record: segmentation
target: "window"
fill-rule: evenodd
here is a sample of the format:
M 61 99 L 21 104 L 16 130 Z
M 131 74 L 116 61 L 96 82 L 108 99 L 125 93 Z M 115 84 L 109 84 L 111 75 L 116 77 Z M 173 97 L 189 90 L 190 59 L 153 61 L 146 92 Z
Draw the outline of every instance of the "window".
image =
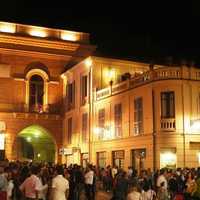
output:
M 118 168 L 122 168 L 123 170 L 124 166 L 124 162 L 125 154 L 124 150 L 120 150 L 116 151 L 113 151 L 112 154 L 113 166 L 117 166 Z
M 115 130 L 115 137 L 121 137 L 122 135 L 122 105 L 120 104 L 116 104 L 114 108 L 114 114 Z
M 98 120 L 99 132 L 98 139 L 100 140 L 104 138 L 104 134 L 105 124 L 105 109 L 100 109 L 98 115 Z
M 173 91 L 169 91 L 171 92 L 162 92 L 161 95 L 161 118 L 174 118 L 175 116 L 175 99 L 174 95 L 175 96 Z
M 87 135 L 88 127 L 88 113 L 84 113 L 83 115 L 82 113 L 82 142 L 87 142 L 88 140 L 88 136 L 87 138 L 88 134 Z
M 71 144 L 72 142 L 72 118 L 69 118 L 67 123 L 68 125 L 68 130 L 67 128 L 68 132 L 68 144 Z
M 80 86 L 81 90 L 81 104 L 83 105 L 87 102 L 88 92 L 88 85 L 87 84 L 88 80 L 88 76 L 86 75 L 84 76 L 82 76 L 81 79 L 81 88 Z
M 143 100 L 140 96 L 140 98 L 136 98 L 134 101 L 134 134 L 137 135 L 142 133 L 143 131 Z
M 74 108 L 75 106 L 75 81 L 73 82 L 68 84 L 67 87 L 67 109 L 70 110 Z
M 100 168 L 106 168 L 106 152 L 104 151 L 102 152 L 97 152 L 97 166 Z
M 29 104 L 31 112 L 32 111 L 40 112 L 42 110 L 43 106 L 43 102 L 44 88 L 44 81 L 42 77 L 38 75 L 33 75 L 30 79 L 29 100 Z

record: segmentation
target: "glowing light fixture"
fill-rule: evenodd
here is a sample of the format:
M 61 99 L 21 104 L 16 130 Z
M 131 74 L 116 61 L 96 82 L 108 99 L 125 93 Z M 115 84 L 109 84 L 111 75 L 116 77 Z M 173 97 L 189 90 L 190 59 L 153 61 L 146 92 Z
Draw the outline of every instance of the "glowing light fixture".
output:
M 92 63 L 92 59 L 91 58 L 87 58 L 85 61 L 85 65 L 89 68 L 91 67 Z
M 5 148 L 5 134 L 4 133 L 0 133 L 0 150 L 4 150 Z
M 40 158 L 41 156 L 40 152 L 39 154 L 38 152 L 37 157 Z
M 65 79 L 65 75 L 63 74 L 61 74 L 61 78 L 64 79 Z
M 79 40 L 78 39 L 77 34 L 72 32 L 64 31 L 62 33 L 61 31 L 61 36 L 60 36 L 62 40 L 75 41 Z
M 39 138 L 40 134 L 41 133 L 37 131 L 37 132 L 34 133 L 35 138 Z
M 8 23 L 0 22 L 0 32 L 11 33 L 15 33 L 16 31 L 16 25 L 11 23 Z
M 30 30 L 29 33 L 31 36 L 42 37 L 47 37 L 47 32 L 42 29 L 38 28 L 34 28 Z
M 31 142 L 31 137 L 27 137 L 27 141 L 30 142 Z

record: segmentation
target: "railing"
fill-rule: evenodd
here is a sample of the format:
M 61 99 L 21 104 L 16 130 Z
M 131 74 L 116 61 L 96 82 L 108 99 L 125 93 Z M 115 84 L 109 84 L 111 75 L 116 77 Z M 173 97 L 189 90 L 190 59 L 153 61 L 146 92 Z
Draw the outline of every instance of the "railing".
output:
M 96 99 L 99 99 L 104 98 L 108 96 L 110 96 L 111 92 L 111 89 L 109 88 L 104 88 L 104 89 L 97 91 L 96 95 Z
M 156 80 L 173 79 L 181 79 L 182 77 L 182 73 L 181 68 L 175 67 L 167 68 L 162 69 L 162 68 L 150 71 L 148 71 L 140 75 L 135 76 L 131 78 L 130 79 L 120 83 L 100 90 L 96 92 L 96 100 L 100 100 L 101 99 L 109 96 L 115 94 L 122 92 L 131 88 L 134 88 L 142 85 Z M 200 80 L 200 72 L 199 70 L 198 75 L 196 71 L 196 73 Z
M 161 131 L 175 131 L 176 129 L 176 127 L 175 118 L 163 118 L 165 119 L 161 119 L 160 123 L 160 127 Z
M 51 104 L 45 105 L 38 106 L 40 105 L 29 106 L 26 104 L 21 103 L 17 104 L 9 104 L 1 103 L 0 106 L 0 112 L 8 112 L 25 113 L 41 113 L 58 114 L 60 113 L 60 105 Z

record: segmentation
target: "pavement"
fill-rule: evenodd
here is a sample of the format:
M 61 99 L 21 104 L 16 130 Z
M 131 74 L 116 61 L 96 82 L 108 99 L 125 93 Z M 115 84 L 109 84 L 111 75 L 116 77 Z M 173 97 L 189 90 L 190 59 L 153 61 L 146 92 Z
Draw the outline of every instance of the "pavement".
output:
M 111 192 L 107 192 L 100 190 L 96 192 L 96 196 L 95 200 L 110 200 L 112 196 L 112 193 Z M 80 198 L 80 200 L 87 200 L 87 199 L 83 193 Z

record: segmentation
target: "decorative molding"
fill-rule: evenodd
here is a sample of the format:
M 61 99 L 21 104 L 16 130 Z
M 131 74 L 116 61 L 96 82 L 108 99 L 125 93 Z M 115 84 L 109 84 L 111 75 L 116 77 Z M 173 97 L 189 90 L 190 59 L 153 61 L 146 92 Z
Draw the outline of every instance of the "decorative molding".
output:
M 0 48 L 0 52 L 6 54 L 10 55 L 11 54 L 18 56 L 25 56 L 38 58 L 42 58 L 58 60 L 71 60 L 69 59 L 73 57 L 70 55 L 66 55 L 65 53 L 65 55 L 54 53 L 46 53 L 35 51 L 36 52 L 32 51 L 22 50 L 12 49 L 4 48 Z
M 72 51 L 76 51 L 80 46 L 80 44 L 69 42 L 54 41 L 41 39 L 29 38 L 25 37 L 17 36 L 6 35 L 0 34 L 0 43 L 5 43 L 15 45 L 31 46 L 38 47 L 53 49 L 63 50 Z

